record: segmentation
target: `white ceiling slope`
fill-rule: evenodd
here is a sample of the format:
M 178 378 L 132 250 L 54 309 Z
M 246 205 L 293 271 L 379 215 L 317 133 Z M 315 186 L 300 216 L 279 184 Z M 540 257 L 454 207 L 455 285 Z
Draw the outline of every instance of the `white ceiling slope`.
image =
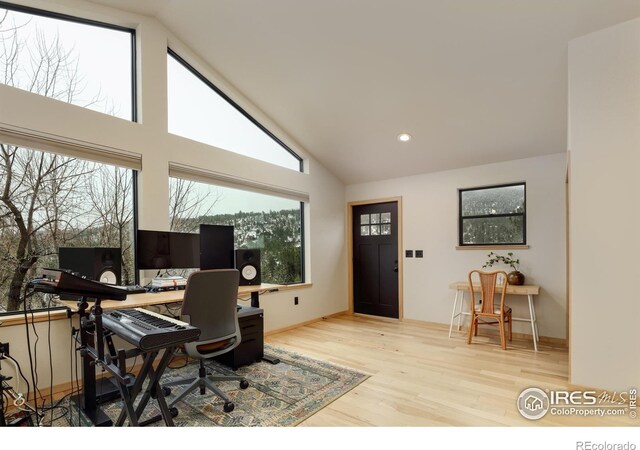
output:
M 566 151 L 567 107 L 567 44 L 570 39 L 640 16 L 640 0 L 214 0 L 93 0 L 98 3 L 157 17 L 176 35 L 347 184 L 391 178 Z M 415 138 L 406 145 L 395 140 L 399 132 L 408 132 Z

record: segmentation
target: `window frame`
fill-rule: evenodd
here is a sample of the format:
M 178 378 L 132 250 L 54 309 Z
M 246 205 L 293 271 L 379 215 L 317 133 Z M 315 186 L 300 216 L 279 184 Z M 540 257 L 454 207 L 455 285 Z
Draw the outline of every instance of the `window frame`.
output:
M 137 58 L 136 51 L 137 47 L 136 42 L 136 30 L 128 27 L 113 24 L 71 15 L 37 8 L 10 3 L 0 0 L 0 8 L 22 13 L 44 17 L 59 20 L 93 26 L 129 33 L 131 41 L 131 122 L 138 123 L 137 93 L 137 77 L 136 62 Z
M 133 230 L 132 242 L 134 282 L 136 285 L 140 285 L 140 270 L 138 267 L 138 262 L 136 257 L 137 253 L 137 244 L 138 246 L 137 238 L 139 223 L 139 218 L 138 214 L 139 210 L 139 192 L 138 179 L 140 171 L 132 168 L 132 185 L 133 207 L 133 216 L 132 220 Z
M 527 246 L 527 215 L 526 217 L 527 207 L 526 182 L 518 182 L 503 184 L 478 187 L 470 188 L 458 189 L 458 245 L 461 247 L 493 247 L 516 246 Z M 512 213 L 490 214 L 463 216 L 462 207 L 462 196 L 464 192 L 504 188 L 514 186 L 522 186 L 524 191 L 524 209 L 523 213 Z M 478 243 L 464 243 L 463 237 L 464 221 L 466 219 L 499 218 L 499 217 L 522 217 L 523 223 L 522 231 L 523 237 L 523 242 Z
M 305 255 L 306 255 L 305 234 L 305 202 L 300 200 L 300 231 L 301 229 L 300 244 L 301 248 L 300 255 L 301 279 L 300 283 L 306 283 L 306 265 L 305 263 L 306 259 Z M 298 283 L 289 283 L 292 284 L 300 284 Z
M 293 150 L 264 126 L 256 119 L 230 97 L 220 89 L 191 65 L 182 57 L 169 47 L 167 47 L 167 54 L 173 58 L 186 69 L 211 89 L 257 127 L 270 138 L 274 141 L 292 156 L 299 161 L 299 172 L 304 172 L 304 160 Z M 267 163 L 276 165 L 278 165 L 267 161 L 262 161 Z M 231 150 L 225 150 L 234 153 L 238 154 Z
M 139 210 L 138 187 L 138 178 L 140 171 L 129 167 L 132 178 L 132 209 L 133 207 L 132 218 L 133 233 L 132 240 L 132 251 L 134 255 L 133 261 L 134 283 L 139 284 L 140 280 L 139 271 L 137 267 L 137 262 L 135 256 L 137 243 L 136 239 L 138 227 L 138 214 Z M 2 326 L 3 320 L 9 318 L 16 316 L 29 315 L 28 320 L 32 319 L 34 313 L 50 313 L 56 311 L 67 310 L 68 306 L 58 305 L 43 308 L 27 309 L 23 308 L 19 310 L 11 311 L 0 311 L 0 326 Z M 43 152 L 54 153 L 49 150 L 33 149 L 30 150 Z M 103 162 L 94 160 L 87 158 L 87 161 L 97 162 L 101 164 L 108 164 Z
M 266 189 L 258 190 L 250 187 L 241 183 L 226 183 L 216 179 L 211 179 L 187 176 L 170 173 L 168 179 L 169 185 L 172 178 L 181 179 L 211 186 L 243 191 L 243 192 L 288 199 L 279 192 L 273 192 Z M 290 199 L 299 203 L 300 233 L 300 281 L 288 283 L 277 283 L 280 285 L 286 286 L 306 283 L 306 241 L 305 218 L 306 201 Z M 171 184 L 168 189 L 171 190 Z M 137 260 L 135 263 L 137 268 Z

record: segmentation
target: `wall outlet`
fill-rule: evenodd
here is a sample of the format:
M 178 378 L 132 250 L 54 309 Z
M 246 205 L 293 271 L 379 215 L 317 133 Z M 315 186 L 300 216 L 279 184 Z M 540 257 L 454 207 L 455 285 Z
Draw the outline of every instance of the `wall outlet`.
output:
M 295 297 L 294 298 L 294 305 L 298 305 L 299 304 L 299 300 L 297 296 Z
M 405 250 L 405 257 L 408 258 L 412 258 L 413 256 L 413 250 Z
M 9 343 L 1 343 L 0 341 L 0 354 L 10 356 L 9 349 Z
M 415 253 L 415 257 L 418 258 L 423 258 L 423 250 L 416 250 Z

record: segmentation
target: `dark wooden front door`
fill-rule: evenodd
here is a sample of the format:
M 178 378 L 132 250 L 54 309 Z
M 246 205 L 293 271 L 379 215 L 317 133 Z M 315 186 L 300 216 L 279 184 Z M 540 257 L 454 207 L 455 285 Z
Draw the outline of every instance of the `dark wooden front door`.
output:
M 352 206 L 353 222 L 353 284 L 354 312 L 372 315 L 395 318 L 399 318 L 398 277 L 398 206 L 397 202 L 382 203 Z

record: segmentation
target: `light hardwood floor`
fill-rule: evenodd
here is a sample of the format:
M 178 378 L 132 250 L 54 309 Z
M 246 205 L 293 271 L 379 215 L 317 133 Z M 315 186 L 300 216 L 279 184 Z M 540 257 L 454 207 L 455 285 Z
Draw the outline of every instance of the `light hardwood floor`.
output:
M 568 384 L 568 351 L 564 348 L 556 348 L 542 344 L 538 353 L 533 351 L 531 341 L 513 341 L 504 352 L 500 347 L 498 337 L 478 336 L 470 346 L 466 342 L 466 333 L 458 332 L 448 339 L 448 327 L 410 321 L 399 321 L 345 314 L 266 337 L 268 343 L 313 357 L 360 370 L 369 374 L 370 378 L 305 421 L 302 426 L 614 426 L 639 426 L 640 418 L 610 417 L 553 416 L 549 414 L 537 422 L 522 418 L 516 408 L 516 400 L 522 390 L 529 387 L 539 387 L 543 389 L 580 389 Z

